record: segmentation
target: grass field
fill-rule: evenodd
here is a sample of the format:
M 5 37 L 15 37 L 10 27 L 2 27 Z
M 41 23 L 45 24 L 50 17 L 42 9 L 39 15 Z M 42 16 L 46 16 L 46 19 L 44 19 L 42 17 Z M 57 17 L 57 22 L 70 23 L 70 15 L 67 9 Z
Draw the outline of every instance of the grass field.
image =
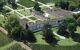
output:
M 19 0 L 19 2 L 18 3 L 24 6 L 29 7 L 33 7 L 34 6 L 34 2 L 30 0 Z
M 79 33 L 80 35 L 80 27 L 77 27 L 77 29 L 76 33 Z
M 36 32 L 38 33 L 34 33 L 36 38 L 37 38 L 37 42 L 35 43 L 31 43 L 30 45 L 33 50 L 80 50 L 80 46 L 79 48 L 80 44 L 80 43 L 73 41 L 72 38 L 66 38 L 65 40 L 59 39 L 57 40 L 59 40 L 57 44 L 59 45 L 53 46 L 45 42 L 46 41 L 42 39 L 42 37 L 41 32 Z M 57 31 L 57 27 L 55 27 L 51 29 L 54 31 Z
M 17 44 L 15 44 L 8 48 L 5 49 L 7 50 L 26 50 L 24 49 L 23 49 L 20 45 L 16 43 Z
M 0 47 L 5 45 L 8 44 L 13 41 L 14 40 L 12 40 L 5 35 L 4 33 L 0 32 Z
M 32 17 L 28 17 L 32 20 L 36 20 L 38 18 Z
M 29 10 L 31 9 L 26 9 L 25 11 L 24 9 L 19 11 L 18 12 L 26 16 L 29 16 L 33 13 Z
M 62 1 L 72 1 L 76 3 L 79 1 L 77 0 L 39 0 L 37 1 L 41 2 L 45 4 L 50 3 L 54 3 Z
M 0 26 L 3 26 L 4 22 L 5 21 L 3 16 L 0 16 Z
M 57 19 L 57 17 L 52 15 L 49 15 L 48 18 L 51 19 Z

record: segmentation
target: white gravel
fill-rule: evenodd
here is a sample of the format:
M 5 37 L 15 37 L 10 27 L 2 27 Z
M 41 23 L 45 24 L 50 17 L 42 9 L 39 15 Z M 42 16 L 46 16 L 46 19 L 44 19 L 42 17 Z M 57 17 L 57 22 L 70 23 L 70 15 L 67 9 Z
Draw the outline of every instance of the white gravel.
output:
M 67 39 L 63 36 L 61 36 L 59 35 L 55 32 L 52 33 L 62 39 Z

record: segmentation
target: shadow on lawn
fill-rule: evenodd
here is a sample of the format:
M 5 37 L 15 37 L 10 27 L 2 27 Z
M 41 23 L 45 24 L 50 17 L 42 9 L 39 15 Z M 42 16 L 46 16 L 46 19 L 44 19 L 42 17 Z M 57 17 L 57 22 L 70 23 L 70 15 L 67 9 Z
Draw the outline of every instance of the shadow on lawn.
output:
M 72 39 L 76 42 L 80 42 L 80 34 L 76 33 L 75 32 L 72 36 Z
M 71 34 L 66 31 L 64 31 L 60 29 L 60 30 L 57 31 L 58 34 L 67 38 L 71 37 L 70 36 L 69 34 Z
M 53 46 L 49 45 L 37 44 L 30 44 L 30 47 L 34 50 L 80 50 L 80 45 L 78 44 L 74 46 Z
M 52 46 L 54 46 L 58 45 L 58 41 L 60 41 L 55 38 L 53 38 L 53 42 L 51 43 L 46 42 Z

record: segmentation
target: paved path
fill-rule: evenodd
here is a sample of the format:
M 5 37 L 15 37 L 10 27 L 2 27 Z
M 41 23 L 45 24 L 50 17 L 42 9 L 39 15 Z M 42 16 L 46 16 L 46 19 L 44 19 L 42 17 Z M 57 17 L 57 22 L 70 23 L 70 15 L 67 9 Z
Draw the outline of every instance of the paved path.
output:
M 26 16 L 13 9 L 7 6 L 6 5 L 7 8 L 15 12 L 21 16 L 20 19 L 25 18 L 31 21 L 33 21 L 27 17 L 29 16 Z M 32 18 L 32 15 L 31 16 Z
M 80 11 L 75 11 L 77 12 L 71 12 L 75 14 L 76 14 L 80 13 Z
M 6 34 L 7 36 L 8 33 L 4 28 L 0 27 L 0 31 Z
M 63 36 L 61 36 L 59 35 L 55 32 L 52 33 L 62 39 L 67 39 Z

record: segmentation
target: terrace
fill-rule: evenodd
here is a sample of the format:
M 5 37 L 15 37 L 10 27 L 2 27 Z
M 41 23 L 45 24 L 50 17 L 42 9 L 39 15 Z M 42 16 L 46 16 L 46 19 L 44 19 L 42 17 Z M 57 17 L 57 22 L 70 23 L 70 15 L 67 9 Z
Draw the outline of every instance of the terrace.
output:
M 21 10 L 17 11 L 25 16 L 30 16 L 32 13 L 30 9 L 23 9 Z
M 67 16 L 72 16 L 74 14 L 72 12 L 60 9 L 60 8 L 53 7 L 52 9 L 47 8 L 45 11 L 46 12 L 52 15 L 58 17 L 56 18 L 61 18 Z

